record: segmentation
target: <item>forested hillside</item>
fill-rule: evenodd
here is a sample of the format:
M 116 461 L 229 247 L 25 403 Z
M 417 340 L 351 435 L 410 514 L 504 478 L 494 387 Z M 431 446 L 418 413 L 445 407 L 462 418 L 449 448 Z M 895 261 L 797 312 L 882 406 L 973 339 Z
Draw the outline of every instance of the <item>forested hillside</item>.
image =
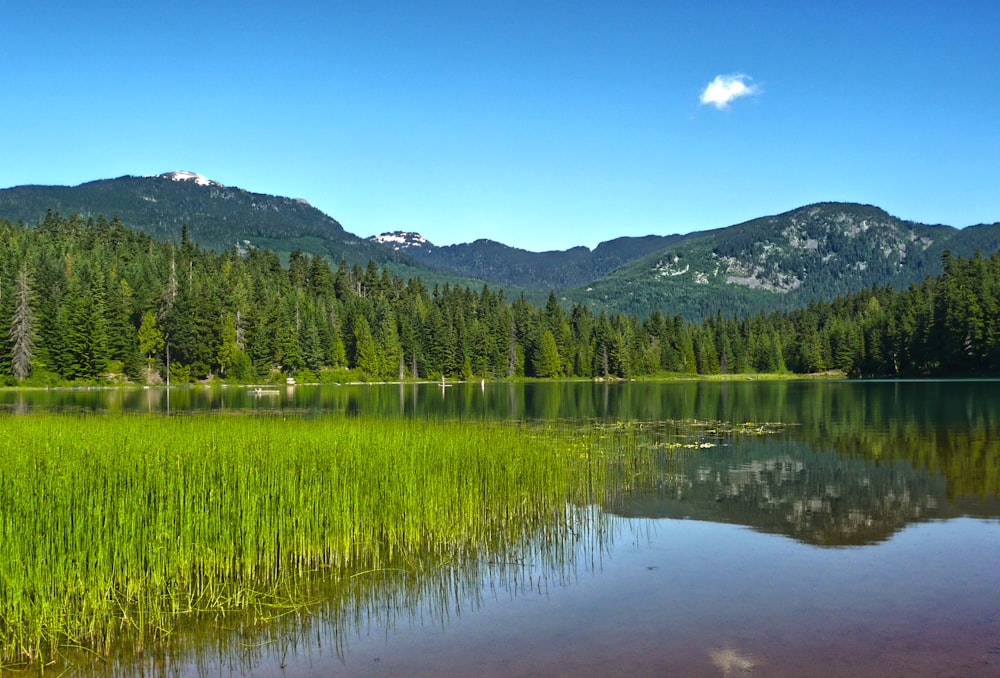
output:
M 427 287 L 450 285 L 478 289 L 487 281 L 494 291 L 504 290 L 508 300 L 522 295 L 539 306 L 553 290 L 564 307 L 582 303 L 593 313 L 625 313 L 645 319 L 656 310 L 694 322 L 716 314 L 745 316 L 802 308 L 809 303 L 888 284 L 900 289 L 940 273 L 943 251 L 968 257 L 979 251 L 990 254 L 1000 249 L 1000 223 L 958 228 L 901 220 L 874 206 L 839 202 L 819 203 L 717 229 L 670 236 L 620 237 L 603 242 L 595 248 L 575 247 L 563 251 L 531 252 L 488 240 L 437 247 L 417 234 L 398 232 L 365 240 L 345 230 L 337 221 L 302 200 L 252 192 L 223 185 L 191 172 L 171 172 L 156 176 L 128 176 L 85 183 L 78 186 L 23 186 L 0 190 L 0 219 L 34 225 L 49 211 L 91 218 L 117 216 L 123 224 L 157 238 L 178 242 L 185 225 L 190 242 L 214 251 L 269 249 L 287 266 L 293 251 L 363 267 L 370 261 L 388 268 L 391 277 L 420 278 Z M 609 224 L 609 235 L 623 225 Z
M 365 269 L 293 251 L 286 267 L 276 254 L 264 249 L 205 251 L 183 234 L 179 245 L 129 230 L 118 219 L 63 217 L 50 213 L 34 227 L 0 221 L 0 377 L 8 383 L 96 383 L 110 379 L 140 382 L 164 374 L 167 357 L 174 382 L 210 378 L 244 381 L 278 380 L 289 374 L 303 380 L 558 377 L 634 377 L 670 373 L 700 374 L 840 370 L 853 375 L 986 375 L 1000 370 L 1000 256 L 964 258 L 942 255 L 943 273 L 902 291 L 874 288 L 788 313 L 739 317 L 719 312 L 700 322 L 690 322 L 666 306 L 646 316 L 594 312 L 581 303 L 565 309 L 552 294 L 543 308 L 494 290 L 445 286 L 429 289 L 418 279 L 403 280 L 370 262 Z
M 257 193 L 223 185 L 190 173 L 173 172 L 157 176 L 145 177 L 126 176 L 89 182 L 76 186 L 22 186 L 0 190 L 0 217 L 13 222 L 35 223 L 49 211 L 95 218 L 99 215 L 116 216 L 124 223 L 155 238 L 177 240 L 186 225 L 191 239 L 206 248 L 222 251 L 234 246 L 267 248 L 285 255 L 295 248 L 363 264 L 369 260 L 383 262 L 391 260 L 390 252 L 345 231 L 341 224 L 303 200 Z

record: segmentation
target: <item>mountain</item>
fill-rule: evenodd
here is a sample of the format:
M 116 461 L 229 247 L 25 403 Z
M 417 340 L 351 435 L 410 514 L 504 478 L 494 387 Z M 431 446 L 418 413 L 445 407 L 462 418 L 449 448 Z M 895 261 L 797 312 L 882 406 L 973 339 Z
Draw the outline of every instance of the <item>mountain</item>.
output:
M 336 265 L 342 258 L 364 266 L 370 259 L 382 264 L 393 258 L 390 252 L 344 230 L 340 223 L 303 200 L 256 193 L 224 185 L 193 172 L 177 171 L 146 177 L 127 176 L 89 182 L 76 186 L 22 186 L 0 190 L 0 217 L 14 222 L 37 223 L 50 210 L 64 215 L 77 214 L 85 218 L 103 215 L 108 218 L 118 216 L 126 226 L 145 232 L 158 239 L 180 240 L 183 225 L 188 227 L 189 237 L 203 247 L 219 251 L 237 246 L 268 248 L 284 256 L 296 249 L 327 257 Z
M 396 252 L 403 251 L 409 254 L 413 254 L 422 249 L 432 250 L 436 247 L 419 233 L 404 231 L 393 231 L 369 237 L 368 240 L 387 247 Z
M 449 284 L 480 289 L 485 281 L 456 272 L 429 267 L 406 254 L 346 231 L 340 223 L 300 198 L 290 198 L 252 192 L 225 185 L 191 171 L 174 171 L 152 176 L 129 176 L 93 181 L 75 186 L 21 186 L 0 190 L 0 219 L 31 224 L 39 222 L 49 210 L 65 216 L 76 214 L 84 218 L 117 216 L 126 227 L 147 233 L 155 238 L 180 242 L 183 228 L 187 226 L 189 239 L 205 248 L 220 251 L 234 247 L 244 250 L 251 247 L 271 249 L 285 260 L 295 250 L 325 257 L 336 267 L 342 259 L 350 265 L 366 266 L 369 261 L 388 268 L 403 280 L 419 276 L 427 286 Z M 544 296 L 515 284 L 506 286 L 509 297 L 524 293 L 535 302 Z
M 156 176 L 160 178 L 170 179 L 174 181 L 190 181 L 201 186 L 215 186 L 224 189 L 223 185 L 199 174 L 185 170 L 168 172 Z
M 958 228 L 901 220 L 876 207 L 851 203 L 820 203 L 722 228 L 680 235 L 614 238 L 592 249 L 577 247 L 562 251 L 531 252 L 488 240 L 439 247 L 414 232 L 396 231 L 364 240 L 304 200 L 256 193 L 225 185 L 193 172 L 179 171 L 148 177 L 127 176 L 73 186 L 23 186 L 0 190 L 0 219 L 36 224 L 50 210 L 66 215 L 119 217 L 125 225 L 159 238 L 179 241 L 185 224 L 191 240 L 208 249 L 267 247 L 286 258 L 294 249 L 363 267 L 371 260 L 403 278 L 420 277 L 428 287 L 445 283 L 478 289 L 485 283 L 504 289 L 509 297 L 523 293 L 535 303 L 542 302 L 553 289 L 563 301 L 583 303 L 593 308 L 629 312 L 644 318 L 655 309 L 696 320 L 720 311 L 727 315 L 789 309 L 875 285 L 901 288 L 941 271 L 941 253 L 947 249 L 960 256 L 1000 249 L 1000 223 Z
M 584 303 L 592 308 L 629 312 L 645 318 L 655 309 L 697 320 L 720 311 L 727 315 L 801 307 L 814 300 L 830 298 L 869 287 L 891 285 L 899 289 L 941 271 L 940 256 L 947 248 L 957 255 L 970 256 L 978 250 L 989 254 L 1000 249 L 1000 224 L 974 226 L 963 229 L 901 220 L 872 205 L 830 202 L 805 206 L 779 215 L 763 217 L 729 227 L 681 235 L 620 238 L 601 243 L 593 251 L 581 246 L 564 251 L 530 252 L 489 240 L 439 247 L 414 232 L 396 231 L 371 238 L 428 266 L 502 284 L 517 284 L 540 291 L 556 290 L 564 301 Z
M 641 256 L 660 249 L 681 236 L 666 236 L 624 237 L 600 243 L 594 250 L 581 246 L 561 251 L 533 252 L 508 246 L 492 240 L 482 239 L 469 243 L 437 247 L 419 234 L 405 231 L 395 231 L 372 236 L 369 240 L 402 252 L 427 266 L 505 285 L 516 285 L 539 291 L 560 290 L 588 283 Z
M 564 298 L 598 308 L 609 308 L 645 316 L 655 309 L 696 319 L 721 311 L 726 315 L 802 307 L 814 300 L 831 298 L 873 286 L 891 286 L 900 289 L 941 271 L 941 256 L 945 249 L 966 257 L 978 251 L 991 254 L 1000 248 L 1000 224 L 982 225 L 962 229 L 901 220 L 876 207 L 851 203 L 818 203 L 773 216 L 759 218 L 731 227 L 683 235 L 661 249 L 634 260 L 601 278 L 561 293 Z

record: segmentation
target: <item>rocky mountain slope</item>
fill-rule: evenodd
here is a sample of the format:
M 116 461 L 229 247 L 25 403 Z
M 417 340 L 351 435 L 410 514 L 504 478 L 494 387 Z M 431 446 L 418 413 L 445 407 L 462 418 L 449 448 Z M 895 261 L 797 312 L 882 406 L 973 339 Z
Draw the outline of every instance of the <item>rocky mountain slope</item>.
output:
M 1000 246 L 1000 224 L 982 225 L 959 230 L 949 226 L 921 224 L 898 219 L 873 206 L 848 203 L 820 203 L 726 228 L 686 235 L 662 249 L 624 265 L 603 278 L 564 292 L 565 297 L 597 307 L 610 306 L 644 316 L 656 308 L 697 318 L 718 312 L 739 314 L 797 307 L 816 299 L 826 299 L 872 286 L 891 285 L 899 289 L 940 271 L 940 256 L 945 250 L 964 255 L 995 252 Z

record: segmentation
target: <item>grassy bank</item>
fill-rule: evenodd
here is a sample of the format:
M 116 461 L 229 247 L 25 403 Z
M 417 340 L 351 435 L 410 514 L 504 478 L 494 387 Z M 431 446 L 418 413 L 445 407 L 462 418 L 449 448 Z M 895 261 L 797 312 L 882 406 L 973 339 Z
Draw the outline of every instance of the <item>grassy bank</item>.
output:
M 138 649 L 196 616 L 263 605 L 296 605 L 307 601 L 301 581 L 318 574 L 336 578 L 413 559 L 439 558 L 443 562 L 474 558 L 536 538 L 559 539 L 574 526 L 566 505 L 600 502 L 614 469 L 635 469 L 634 446 L 598 442 L 599 431 L 580 432 L 565 428 L 539 430 L 511 424 L 330 418 L 87 416 L 35 415 L 3 418 L 0 436 L 0 656 L 6 664 L 42 661 L 66 647 L 83 646 L 104 654 L 128 641 Z

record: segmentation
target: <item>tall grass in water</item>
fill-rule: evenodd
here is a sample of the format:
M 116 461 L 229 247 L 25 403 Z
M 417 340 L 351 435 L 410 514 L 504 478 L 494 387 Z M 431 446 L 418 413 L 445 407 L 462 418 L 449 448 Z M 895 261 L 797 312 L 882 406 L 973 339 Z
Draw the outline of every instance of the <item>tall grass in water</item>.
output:
M 84 646 L 103 654 L 128 641 L 138 650 L 191 616 L 264 605 L 301 603 L 309 596 L 301 584 L 319 572 L 332 577 L 411 562 L 455 562 L 508 551 L 538 539 L 564 540 L 577 517 L 565 507 L 601 502 L 609 468 L 629 468 L 622 447 L 602 453 L 593 435 L 565 428 L 539 430 L 509 424 L 328 418 L 294 419 L 239 417 L 164 418 L 133 416 L 76 417 L 41 415 L 0 420 L 0 655 L 6 663 L 43 660 L 67 646 Z

